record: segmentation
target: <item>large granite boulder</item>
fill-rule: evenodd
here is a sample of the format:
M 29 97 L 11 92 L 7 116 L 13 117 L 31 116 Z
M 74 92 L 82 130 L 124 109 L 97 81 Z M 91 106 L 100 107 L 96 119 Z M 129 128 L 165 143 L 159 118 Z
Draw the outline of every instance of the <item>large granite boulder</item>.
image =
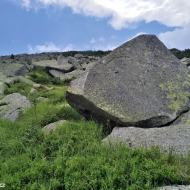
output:
M 15 63 L 2 63 L 1 61 L 0 66 L 0 72 L 2 72 L 7 76 L 22 76 L 26 74 L 28 71 L 29 73 L 29 67 L 25 65 L 27 64 Z
M 129 147 L 132 148 L 136 148 L 140 147 L 145 148 L 149 148 L 153 146 L 159 146 L 160 150 L 165 153 L 169 153 L 170 151 L 174 151 L 174 153 L 180 155 L 184 155 L 190 152 L 190 125 L 189 125 L 177 124 L 179 125 L 174 125 L 162 127 L 149 128 L 127 127 L 115 127 L 110 135 L 106 137 L 103 141 L 104 142 L 118 143 L 120 142 L 125 144 Z
M 19 93 L 13 93 L 8 95 L 0 101 L 0 118 L 7 119 L 11 121 L 15 121 L 19 116 L 20 113 L 26 111 L 30 106 L 31 108 L 31 103 L 27 100 L 25 96 L 23 96 Z
M 182 113 L 190 108 L 190 103 L 189 99 L 190 93 L 190 80 L 189 69 L 176 58 L 155 35 L 140 35 L 117 48 L 108 55 L 86 69 L 86 71 L 73 81 L 67 91 L 66 96 L 68 103 L 88 119 L 89 118 L 93 118 L 98 121 L 108 123 L 112 126 L 124 126 L 147 127 L 153 127 L 162 126 L 172 121 Z

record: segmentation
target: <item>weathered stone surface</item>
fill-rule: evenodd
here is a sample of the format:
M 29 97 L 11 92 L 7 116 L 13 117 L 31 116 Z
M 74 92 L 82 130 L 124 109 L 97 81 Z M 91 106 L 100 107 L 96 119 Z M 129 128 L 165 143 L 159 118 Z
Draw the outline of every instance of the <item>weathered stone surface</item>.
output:
M 83 55 L 81 54 L 75 54 L 74 57 L 78 59 L 84 58 L 83 57 Z
M 190 66 L 190 58 L 188 58 L 184 57 L 184 58 L 180 60 L 181 62 L 187 66 Z
M 0 72 L 2 72 L 7 76 L 20 76 L 25 75 L 28 71 L 29 73 L 29 69 L 24 65 L 19 63 L 4 63 L 4 65 L 1 61 L 0 66 Z
M 127 127 L 115 127 L 110 135 L 103 140 L 103 142 L 109 141 L 114 142 L 122 142 L 126 144 L 128 146 L 132 148 L 142 147 L 149 148 L 154 145 L 159 146 L 162 151 L 168 154 L 170 150 L 173 149 L 175 150 L 175 153 L 180 155 L 188 153 L 189 150 L 190 152 L 190 125 L 182 125 L 178 124 L 180 125 L 175 125 L 163 127 L 155 128 L 149 128 Z
M 37 99 L 44 102 L 48 101 L 50 99 L 43 97 L 38 97 Z
M 189 111 L 185 113 L 184 113 L 173 122 L 172 125 L 181 124 L 190 124 L 190 111 Z
M 178 185 L 174 186 L 170 186 L 158 187 L 157 190 L 190 190 L 190 185 Z
M 27 108 L 31 107 L 31 103 L 27 100 L 25 96 L 23 96 L 19 93 L 14 93 L 9 95 L 8 95 L 4 98 L 1 100 L 0 101 L 0 105 L 1 103 L 4 104 L 5 102 L 5 105 L 0 106 L 0 118 L 7 119 L 11 121 L 15 121 L 19 116 L 20 112 L 24 112 Z
M 0 72 L 0 80 L 1 82 L 11 84 L 12 82 L 12 80 L 6 76 L 3 72 Z
M 60 78 L 61 80 L 70 79 L 68 80 L 78 77 L 82 72 L 82 70 L 75 70 L 71 72 L 65 73 L 55 70 L 49 70 L 49 71 L 51 74 L 52 75 L 57 78 Z
M 53 65 L 57 66 L 57 60 L 40 60 L 42 61 L 37 61 L 33 62 L 33 65 L 41 67 L 45 67 L 44 68 L 48 66 L 55 66 Z
M 102 122 L 107 122 L 108 119 L 112 126 L 128 126 L 153 127 L 162 126 L 172 121 L 184 111 L 188 110 L 190 105 L 189 99 L 190 81 L 189 69 L 183 64 L 167 49 L 163 43 L 159 41 L 157 37 L 153 35 L 141 35 L 117 48 L 107 56 L 103 58 L 92 66 L 88 67 L 84 73 L 77 79 L 73 81 L 67 91 L 66 97 L 69 104 L 76 109 L 87 118 L 94 118 Z
M 17 82 L 21 82 L 32 85 L 36 83 L 31 80 L 23 76 L 14 76 L 16 77 L 11 77 L 10 79 L 13 83 Z
M 42 132 L 43 131 L 47 133 L 51 132 L 52 131 L 53 132 L 62 124 L 68 121 L 65 120 L 62 120 L 49 124 L 42 128 Z
M 5 85 L 6 84 L 0 81 L 0 95 L 3 95 L 4 94 L 4 90 L 8 87 Z

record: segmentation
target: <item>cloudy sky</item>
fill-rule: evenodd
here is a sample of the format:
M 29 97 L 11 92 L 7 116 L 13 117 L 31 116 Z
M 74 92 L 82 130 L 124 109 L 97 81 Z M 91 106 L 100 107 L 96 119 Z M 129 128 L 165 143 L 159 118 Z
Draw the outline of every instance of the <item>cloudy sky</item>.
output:
M 190 48 L 190 0 L 0 0 L 0 55 L 5 55 L 25 53 L 34 53 L 55 51 L 84 50 L 111 50 L 138 35 L 143 33 L 154 34 L 169 48 L 176 48 L 181 49 Z

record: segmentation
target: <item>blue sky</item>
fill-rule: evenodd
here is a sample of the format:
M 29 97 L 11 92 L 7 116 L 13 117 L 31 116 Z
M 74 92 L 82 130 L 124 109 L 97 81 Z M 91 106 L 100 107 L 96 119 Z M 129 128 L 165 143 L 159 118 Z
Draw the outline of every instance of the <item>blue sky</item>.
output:
M 84 50 L 111 50 L 138 35 L 143 33 L 154 34 L 169 48 L 176 48 L 181 49 L 190 48 L 190 16 L 189 12 L 190 8 L 190 1 L 184 0 L 97 0 L 0 0 L 0 55 L 5 55 L 25 53 L 35 53 L 55 51 Z

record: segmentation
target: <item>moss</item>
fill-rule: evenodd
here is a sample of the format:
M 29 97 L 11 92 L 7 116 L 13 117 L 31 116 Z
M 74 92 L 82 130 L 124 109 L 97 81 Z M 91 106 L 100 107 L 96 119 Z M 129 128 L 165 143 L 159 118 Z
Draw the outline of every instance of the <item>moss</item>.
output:
M 180 79 L 183 78 L 179 75 L 177 75 L 175 79 L 171 81 L 166 82 L 161 84 L 159 84 L 159 88 L 160 87 L 162 91 L 166 91 L 166 96 L 170 101 L 170 103 L 168 107 L 172 110 L 174 110 L 176 111 L 180 109 L 184 106 L 186 105 L 186 104 L 189 100 L 190 92 L 185 89 L 189 89 L 190 85 L 190 76 L 186 75 L 186 80 L 185 82 Z

